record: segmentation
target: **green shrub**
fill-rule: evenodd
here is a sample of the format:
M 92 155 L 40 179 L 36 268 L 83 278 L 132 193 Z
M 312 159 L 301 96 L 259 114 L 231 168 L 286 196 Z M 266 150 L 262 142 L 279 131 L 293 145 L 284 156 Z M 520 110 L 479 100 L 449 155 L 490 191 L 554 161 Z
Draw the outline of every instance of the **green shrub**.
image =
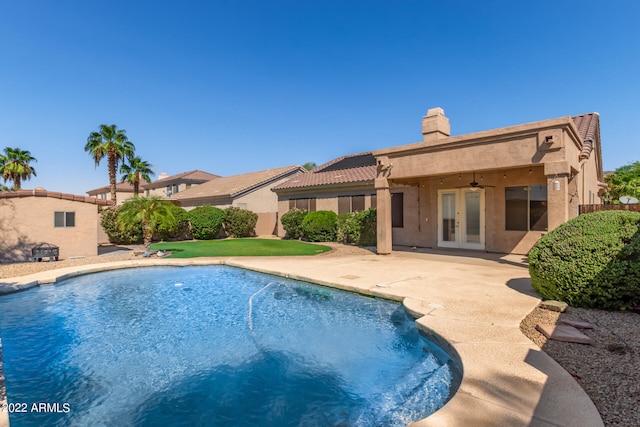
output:
M 375 246 L 377 234 L 376 225 L 376 211 L 373 207 L 363 211 L 339 215 L 337 219 L 337 241 L 344 243 L 351 243 L 360 246 Z
M 331 211 L 317 211 L 308 213 L 301 224 L 304 236 L 307 240 L 312 241 L 324 242 L 335 241 L 336 237 L 336 230 L 337 216 L 335 212 Z
M 359 239 L 355 243 L 359 246 L 375 246 L 377 243 L 377 212 L 375 208 L 370 208 L 364 211 L 358 212 L 355 215 L 360 227 L 360 234 Z
M 200 240 L 210 240 L 218 237 L 225 215 L 224 211 L 218 208 L 211 206 L 200 206 L 188 212 L 188 217 L 191 227 L 191 233 L 194 238 Z
M 160 240 L 171 239 L 187 239 L 191 238 L 189 215 L 185 209 L 175 205 L 170 205 L 169 209 L 176 220 L 175 226 L 171 227 L 161 224 L 158 228 L 156 237 Z
M 121 208 L 120 206 L 113 206 L 102 209 L 100 213 L 100 221 L 101 225 L 108 236 L 111 243 L 118 244 L 138 244 L 143 242 L 143 236 L 142 225 L 138 224 L 134 226 L 119 227 L 117 223 L 117 218 Z
M 251 211 L 234 207 L 230 207 L 224 210 L 225 216 L 223 223 L 225 231 L 230 237 L 239 238 L 253 236 L 255 235 L 255 227 L 258 219 L 258 215 Z
M 304 234 L 302 228 L 302 223 L 307 214 L 307 211 L 301 209 L 293 208 L 286 213 L 282 215 L 281 220 L 282 225 L 286 233 L 288 238 L 293 239 L 300 239 L 304 237 Z
M 640 213 L 623 211 L 601 211 L 579 216 L 553 230 L 541 238 L 531 250 L 529 256 L 529 270 L 534 288 L 544 298 L 564 301 L 573 306 L 606 309 L 622 309 L 640 304 Z

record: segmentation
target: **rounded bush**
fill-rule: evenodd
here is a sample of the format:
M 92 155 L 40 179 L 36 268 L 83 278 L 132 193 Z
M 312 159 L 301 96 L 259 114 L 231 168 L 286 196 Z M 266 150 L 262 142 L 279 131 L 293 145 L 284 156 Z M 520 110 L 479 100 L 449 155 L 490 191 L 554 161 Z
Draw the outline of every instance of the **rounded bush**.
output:
M 308 241 L 323 242 L 335 241 L 336 237 L 336 232 L 337 214 L 332 211 L 317 211 L 308 213 L 301 224 L 304 236 Z
M 193 238 L 200 240 L 210 240 L 218 237 L 225 215 L 223 210 L 212 206 L 200 206 L 188 212 L 188 216 L 191 227 L 191 231 Z
M 304 219 L 307 215 L 307 211 L 301 209 L 293 208 L 286 213 L 282 215 L 281 220 L 282 225 L 286 233 L 288 238 L 293 239 L 300 239 L 304 237 L 304 234 L 302 228 L 302 223 Z
M 234 207 L 230 207 L 224 210 L 225 215 L 223 223 L 225 231 L 230 237 L 238 238 L 247 237 L 255 235 L 255 227 L 258 219 L 258 215 L 251 211 Z
M 529 254 L 529 270 L 533 287 L 543 298 L 563 301 L 573 306 L 613 310 L 631 307 L 640 304 L 640 213 L 623 211 L 601 211 L 579 216 L 553 230 L 541 238 L 531 250 Z

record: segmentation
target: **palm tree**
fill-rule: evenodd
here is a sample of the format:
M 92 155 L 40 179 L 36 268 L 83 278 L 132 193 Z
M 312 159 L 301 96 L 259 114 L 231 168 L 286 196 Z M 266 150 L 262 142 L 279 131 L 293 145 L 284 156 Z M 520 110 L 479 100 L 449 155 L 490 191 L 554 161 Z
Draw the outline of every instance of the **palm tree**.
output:
M 133 157 L 135 148 L 134 144 L 127 139 L 126 132 L 124 129 L 117 130 L 114 124 L 110 125 L 100 124 L 100 132 L 92 132 L 87 139 L 87 142 L 84 148 L 94 159 L 96 168 L 104 157 L 107 157 L 110 188 L 111 203 L 116 204 L 116 171 L 117 165 L 120 160 L 124 161 L 126 157 Z
M 176 226 L 176 219 L 170 208 L 171 202 L 164 200 L 157 196 L 149 197 L 143 197 L 135 196 L 123 204 L 118 215 L 117 224 L 121 227 L 142 224 L 144 246 L 145 250 L 144 256 L 149 256 L 149 252 L 152 236 L 160 224 L 166 228 L 172 228 Z
M 123 174 L 122 178 L 122 182 L 128 182 L 134 187 L 134 197 L 139 194 L 140 181 L 143 180 L 148 183 L 152 182 L 150 175 L 154 175 L 154 172 L 151 168 L 151 164 L 137 156 L 128 158 L 128 164 L 123 163 L 120 168 L 120 173 Z
M 37 176 L 35 170 L 29 163 L 38 161 L 33 157 L 29 151 L 18 148 L 12 148 L 8 147 L 4 149 L 5 155 L 0 155 L 0 172 L 4 181 L 11 180 L 13 181 L 15 190 L 21 190 L 21 180 L 27 180 L 31 178 L 31 176 Z

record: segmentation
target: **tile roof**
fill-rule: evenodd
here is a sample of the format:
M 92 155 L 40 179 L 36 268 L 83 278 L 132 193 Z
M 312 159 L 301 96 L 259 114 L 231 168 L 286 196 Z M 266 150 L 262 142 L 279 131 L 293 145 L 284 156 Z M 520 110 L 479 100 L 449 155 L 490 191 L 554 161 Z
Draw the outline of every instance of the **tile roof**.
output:
M 583 146 L 579 157 L 581 161 L 589 158 L 594 147 L 596 141 L 599 141 L 600 136 L 599 123 L 599 113 L 589 113 L 572 117 L 572 119 L 576 125 L 580 135 L 583 140 Z
M 165 178 L 156 180 L 149 183 L 142 183 L 141 187 L 145 189 L 150 188 L 155 188 L 165 186 L 171 183 L 181 182 L 182 183 L 203 183 L 221 176 L 198 170 L 192 170 L 194 171 L 185 172 L 169 176 Z
M 205 198 L 226 198 L 235 197 L 240 194 L 296 172 L 303 173 L 304 169 L 300 166 L 294 165 L 284 167 L 271 169 L 226 177 L 217 178 L 173 195 L 170 199 L 183 200 Z
M 572 117 L 573 122 L 575 123 L 583 140 L 589 138 L 596 140 L 599 136 L 599 113 L 588 113 Z
M 32 190 L 4 191 L 0 191 L 0 198 L 8 199 L 11 198 L 40 197 L 47 197 L 93 204 L 105 206 L 111 205 L 111 201 L 103 199 L 98 199 L 94 197 L 89 197 L 57 192 L 52 192 L 42 189 L 34 189 Z
M 274 191 L 333 185 L 338 184 L 361 183 L 371 183 L 375 180 L 376 174 L 376 160 L 371 152 L 361 153 L 343 156 L 315 168 L 309 172 L 295 177 L 273 188 Z

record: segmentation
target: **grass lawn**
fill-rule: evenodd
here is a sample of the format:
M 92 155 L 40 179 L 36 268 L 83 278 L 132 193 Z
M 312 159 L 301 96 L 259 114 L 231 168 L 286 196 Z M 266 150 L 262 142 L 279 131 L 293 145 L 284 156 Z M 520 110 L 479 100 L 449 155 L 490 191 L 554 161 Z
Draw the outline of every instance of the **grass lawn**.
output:
M 151 250 L 162 250 L 172 252 L 169 258 L 182 258 L 228 256 L 297 256 L 314 255 L 330 251 L 331 247 L 291 240 L 286 240 L 251 238 L 245 238 L 243 239 L 234 239 L 199 241 L 158 243 L 151 246 Z

